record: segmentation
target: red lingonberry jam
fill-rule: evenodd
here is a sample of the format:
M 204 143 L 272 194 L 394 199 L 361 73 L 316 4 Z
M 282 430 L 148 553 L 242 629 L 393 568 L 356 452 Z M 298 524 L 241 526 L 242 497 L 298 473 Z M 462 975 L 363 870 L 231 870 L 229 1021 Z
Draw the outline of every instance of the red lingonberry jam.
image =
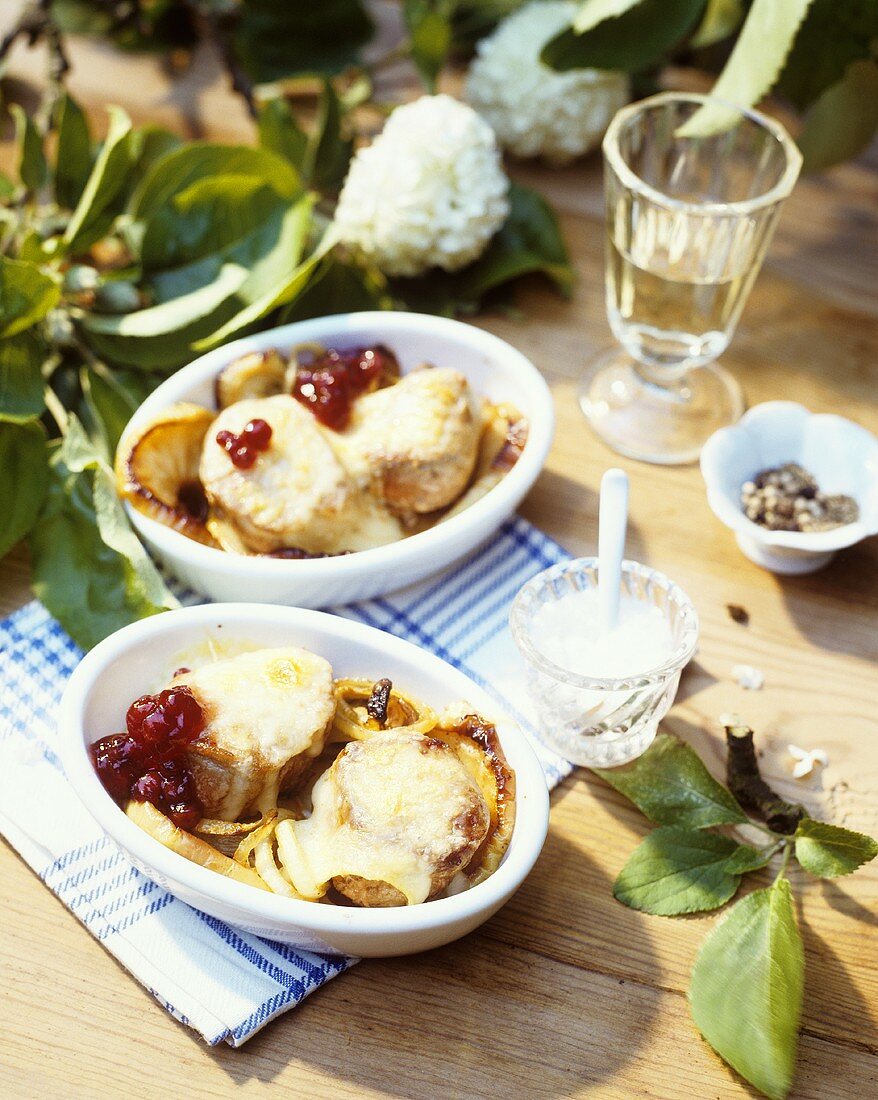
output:
M 205 720 L 200 706 L 189 688 L 182 686 L 139 698 L 129 706 L 126 716 L 126 732 L 100 739 L 91 746 L 91 754 L 97 773 L 108 793 L 119 802 L 129 799 L 151 802 L 180 827 L 192 829 L 203 816 L 203 807 L 198 797 L 193 776 L 186 762 L 187 748 L 205 728 Z
M 216 442 L 225 449 L 236 468 L 249 469 L 255 464 L 259 453 L 268 449 L 272 435 L 272 429 L 266 421 L 259 417 L 248 422 L 238 435 L 225 429 L 217 433 Z
M 398 365 L 392 352 L 380 345 L 375 347 L 360 347 L 345 351 L 329 348 L 321 355 L 298 367 L 292 395 L 310 409 L 321 423 L 334 430 L 342 430 L 349 422 L 353 403 L 360 394 L 379 387 L 385 380 L 398 374 Z

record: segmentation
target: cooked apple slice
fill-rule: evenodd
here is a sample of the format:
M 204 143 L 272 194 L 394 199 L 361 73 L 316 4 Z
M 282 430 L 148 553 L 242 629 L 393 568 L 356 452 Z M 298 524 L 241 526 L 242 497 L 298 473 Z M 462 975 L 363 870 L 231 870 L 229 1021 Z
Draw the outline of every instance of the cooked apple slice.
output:
M 223 409 L 243 399 L 268 397 L 284 392 L 287 363 L 276 348 L 261 352 L 253 352 L 234 360 L 223 369 L 217 377 L 215 386 L 218 408 Z
M 196 404 L 179 403 L 171 406 L 147 423 L 125 434 L 121 440 L 116 454 L 116 475 L 118 491 L 140 511 L 198 541 L 214 546 L 214 540 L 206 528 L 207 502 L 199 477 L 199 466 L 203 441 L 214 419 L 212 412 Z
M 515 776 L 507 762 L 494 725 L 477 715 L 471 713 L 460 716 L 447 715 L 442 724 L 430 731 L 430 736 L 443 742 L 453 751 L 480 790 L 490 812 L 490 827 L 481 845 L 463 871 L 470 886 L 483 881 L 496 870 L 509 844 L 514 826 L 516 801 Z
M 191 861 L 225 876 L 264 890 L 270 889 L 256 872 L 228 857 L 197 837 L 180 829 L 167 817 L 151 803 L 131 800 L 125 806 L 126 815 L 137 825 L 160 843 Z

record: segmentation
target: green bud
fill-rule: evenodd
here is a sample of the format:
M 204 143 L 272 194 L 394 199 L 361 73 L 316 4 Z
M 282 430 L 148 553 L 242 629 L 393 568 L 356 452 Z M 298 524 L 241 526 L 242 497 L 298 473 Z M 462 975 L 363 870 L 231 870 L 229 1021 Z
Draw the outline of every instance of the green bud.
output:
M 64 294 L 73 296 L 96 291 L 100 284 L 100 276 L 97 270 L 91 266 L 80 264 L 74 264 L 69 267 L 64 275 L 62 289 Z
M 69 315 L 64 309 L 51 309 L 47 315 L 45 321 L 45 332 L 49 343 L 57 347 L 66 347 L 74 344 L 75 330 Z
M 93 308 L 96 312 L 115 313 L 128 313 L 139 309 L 141 305 L 141 295 L 135 284 L 127 281 L 112 281 L 103 284 L 97 292 Z

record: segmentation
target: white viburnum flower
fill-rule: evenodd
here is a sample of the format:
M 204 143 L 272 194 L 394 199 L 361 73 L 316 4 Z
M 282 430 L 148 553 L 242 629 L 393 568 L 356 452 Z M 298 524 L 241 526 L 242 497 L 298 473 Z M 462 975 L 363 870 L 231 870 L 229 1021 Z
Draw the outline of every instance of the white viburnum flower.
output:
M 822 749 L 807 750 L 790 743 L 787 748 L 789 754 L 795 762 L 792 768 L 792 773 L 795 778 L 799 779 L 807 777 L 818 763 L 824 767 L 828 765 L 829 760 L 827 752 Z
M 424 97 L 395 109 L 372 144 L 359 150 L 352 161 L 335 213 L 335 226 L 340 240 L 359 249 L 387 275 L 416 276 L 435 266 L 453 272 L 475 260 L 507 218 L 509 181 L 502 168 L 499 148 L 490 126 L 470 107 L 445 94 Z
M 628 100 L 631 91 L 626 73 L 591 69 L 556 72 L 540 61 L 540 53 L 547 42 L 570 25 L 580 5 L 572 0 L 533 0 L 502 21 L 492 34 L 480 41 L 466 80 L 465 97 L 489 123 L 503 146 L 519 157 L 542 157 L 552 164 L 566 164 L 598 145 L 612 117 Z

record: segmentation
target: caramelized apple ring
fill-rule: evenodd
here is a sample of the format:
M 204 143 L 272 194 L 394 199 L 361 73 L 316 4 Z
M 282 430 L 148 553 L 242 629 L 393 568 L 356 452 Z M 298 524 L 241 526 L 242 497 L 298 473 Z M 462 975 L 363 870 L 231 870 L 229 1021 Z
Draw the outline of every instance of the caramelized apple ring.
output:
M 134 823 L 166 847 L 194 863 L 225 876 L 258 888 L 268 890 L 269 888 L 255 871 L 226 856 L 204 841 L 179 828 L 151 803 L 131 800 L 125 805 L 125 813 Z
M 515 775 L 507 764 L 494 725 L 474 714 L 468 714 L 453 727 L 446 728 L 438 726 L 430 731 L 430 736 L 443 741 L 451 748 L 477 784 L 489 808 L 491 821 L 487 836 L 463 872 L 470 887 L 485 880 L 497 869 L 510 841 L 515 821 Z

